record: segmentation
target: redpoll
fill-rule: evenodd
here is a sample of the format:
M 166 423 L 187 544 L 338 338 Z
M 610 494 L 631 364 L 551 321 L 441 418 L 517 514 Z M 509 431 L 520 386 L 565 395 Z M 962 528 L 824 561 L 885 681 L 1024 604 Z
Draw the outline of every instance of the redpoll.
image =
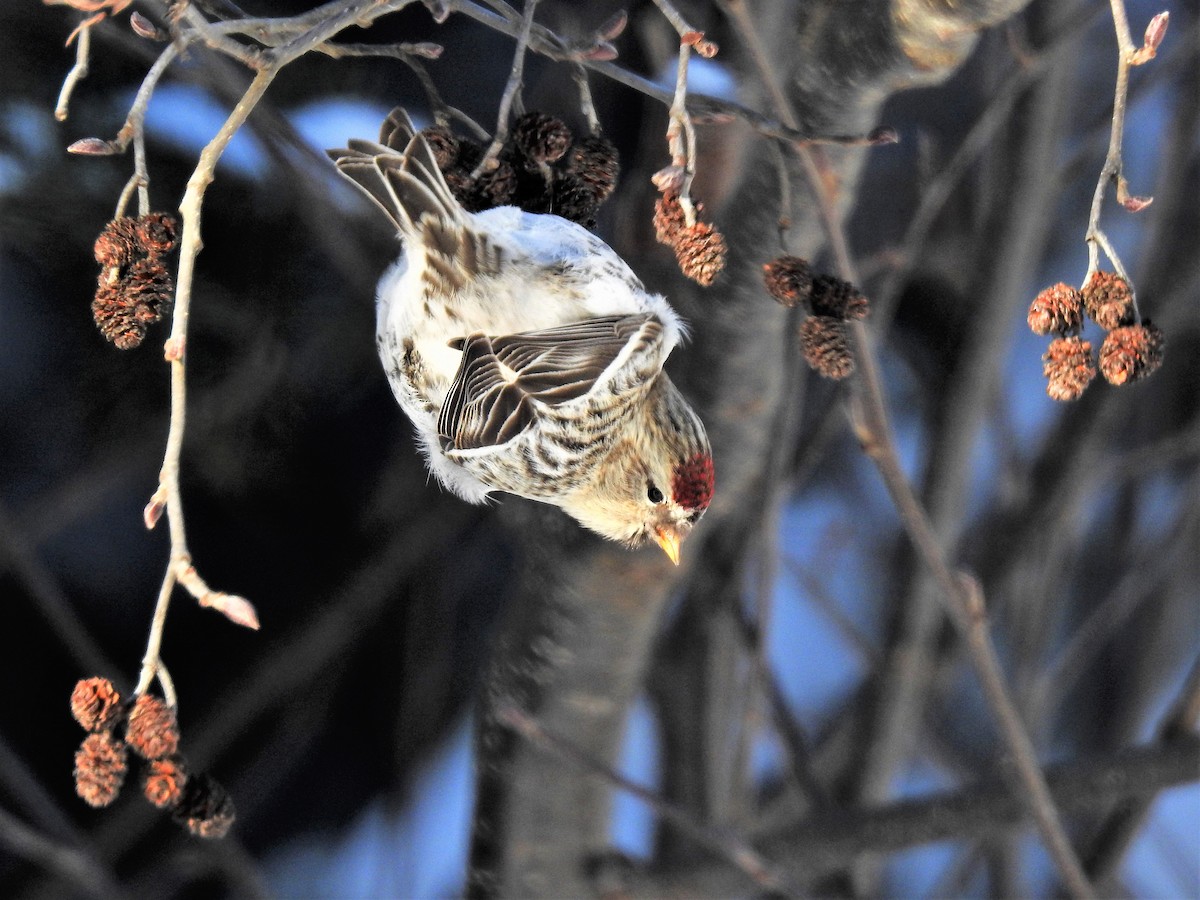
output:
M 648 293 L 626 263 L 598 237 L 566 219 L 505 206 L 471 214 L 454 198 L 425 139 L 416 135 L 404 111 L 395 111 L 384 128 L 393 147 L 399 130 L 408 136 L 403 152 L 366 141 L 350 141 L 350 149 L 329 151 L 339 170 L 379 205 L 398 230 L 404 246 L 400 260 L 382 277 L 377 294 L 377 345 L 395 395 L 416 428 L 430 468 L 442 484 L 469 502 L 483 503 L 491 492 L 503 491 L 558 506 L 588 528 L 634 547 L 652 538 L 677 563 L 680 544 L 709 505 L 713 488 L 711 449 L 702 423 L 662 369 L 667 357 L 684 334 L 684 325 L 663 297 Z

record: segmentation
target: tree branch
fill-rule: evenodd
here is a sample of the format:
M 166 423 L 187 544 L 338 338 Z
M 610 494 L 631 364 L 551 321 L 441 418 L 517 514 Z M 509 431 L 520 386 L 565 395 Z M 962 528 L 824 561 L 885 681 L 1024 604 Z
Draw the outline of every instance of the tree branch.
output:
M 759 837 L 754 846 L 767 858 L 786 860 L 786 869 L 805 883 L 846 866 L 861 855 L 886 853 L 944 840 L 978 842 L 1008 837 L 1029 824 L 1025 801 L 1014 793 L 1005 778 L 993 778 L 952 792 L 851 812 L 829 812 Z M 1080 813 L 1108 808 L 1109 804 L 1135 801 L 1174 786 L 1196 782 L 1200 770 L 1200 738 L 1190 735 L 1093 759 L 1078 759 L 1045 768 L 1044 777 L 1056 804 L 1065 811 Z M 703 886 L 707 896 L 734 893 L 729 873 L 710 865 L 654 872 L 638 876 L 631 887 L 631 896 L 662 896 Z

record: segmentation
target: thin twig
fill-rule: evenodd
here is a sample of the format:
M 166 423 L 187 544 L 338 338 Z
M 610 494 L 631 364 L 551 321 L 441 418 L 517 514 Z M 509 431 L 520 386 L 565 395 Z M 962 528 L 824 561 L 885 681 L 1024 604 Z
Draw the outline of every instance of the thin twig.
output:
M 8 580 L 21 586 L 28 598 L 27 603 L 35 613 L 45 620 L 55 640 L 65 647 L 72 662 L 81 669 L 117 676 L 121 671 L 89 632 L 78 610 L 67 595 L 57 578 L 40 559 L 25 522 L 19 521 L 0 502 L 0 570 Z
M 1151 545 L 1141 559 L 1133 560 L 1126 573 L 1088 614 L 1040 672 L 1030 688 L 1025 706 L 1027 717 L 1033 723 L 1041 722 L 1051 713 L 1053 701 L 1068 694 L 1109 641 L 1125 628 L 1125 624 L 1143 604 L 1152 599 L 1159 601 L 1161 593 L 1156 589 L 1164 573 L 1174 572 L 1181 563 L 1181 555 L 1193 552 L 1197 533 L 1197 516 L 1191 508 L 1186 507 L 1173 526 L 1171 535 Z
M 1166 29 L 1168 13 L 1161 13 L 1153 19 L 1142 48 L 1134 45 L 1123 0 L 1109 0 L 1119 49 L 1112 121 L 1108 148 L 1093 196 L 1085 239 L 1088 249 L 1089 264 L 1084 280 L 1084 285 L 1098 269 L 1100 250 L 1110 260 L 1116 272 L 1133 287 L 1131 279 L 1107 236 L 1099 227 L 1104 197 L 1110 182 L 1115 182 L 1118 202 L 1134 213 L 1149 205 L 1152 198 L 1130 196 L 1123 172 L 1122 145 L 1127 104 L 1130 68 L 1152 59 Z M 1137 305 L 1136 290 L 1133 290 L 1133 312 L 1138 321 L 1141 317 Z
M 1196 732 L 1200 725 L 1200 656 L 1197 656 L 1181 689 L 1159 729 L 1159 737 L 1168 738 L 1184 732 Z
M 118 198 L 114 213 L 114 218 L 119 218 L 125 216 L 128 205 L 134 194 L 138 189 L 142 187 L 142 175 L 135 171 L 127 181 Z
M 779 199 L 779 213 L 777 225 L 781 252 L 787 253 L 789 249 L 788 237 L 793 220 L 792 205 L 791 177 L 788 170 L 787 159 L 780 142 L 776 140 L 768 140 L 767 145 L 771 152 L 778 177 Z
M 679 35 L 682 38 L 685 34 L 697 32 L 684 18 L 677 8 L 668 0 L 654 0 L 655 4 Z
M 689 24 L 669 0 L 654 0 L 655 4 L 676 30 L 680 39 L 675 86 L 669 110 L 667 137 L 672 166 L 682 169 L 683 175 L 677 198 L 689 227 L 696 224 L 696 210 L 690 196 L 690 188 L 695 176 L 695 160 L 697 149 L 697 141 L 694 123 L 687 107 L 689 60 L 694 47 L 705 46 L 705 55 L 715 55 L 716 46 L 703 40 L 703 33 Z
M 831 805 L 830 793 L 815 775 L 811 742 L 789 707 L 778 678 L 766 658 L 763 637 L 770 623 L 753 620 L 744 609 L 738 608 L 738 620 L 742 637 L 748 647 L 757 683 L 754 689 L 763 696 L 770 710 L 771 720 L 786 748 L 792 779 L 811 805 L 818 809 L 828 809 Z
M 252 70 L 259 70 L 263 64 L 262 54 L 258 48 L 250 47 L 226 37 L 196 9 L 190 4 L 185 4 L 183 21 L 192 32 L 209 48 L 237 60 Z
M 520 94 L 523 84 L 523 74 L 526 51 L 528 47 L 538 0 L 525 0 L 521 22 L 521 29 L 517 36 L 516 46 L 510 73 L 500 100 L 496 129 L 493 138 L 480 162 L 472 173 L 472 178 L 476 178 L 482 173 L 492 168 L 507 138 L 514 104 L 520 112 Z
M 401 60 L 414 73 L 425 92 L 428 104 L 436 122 L 441 125 L 448 125 L 453 119 L 466 126 L 478 140 L 487 140 L 490 136 L 486 129 L 461 110 L 447 103 L 442 97 L 421 59 L 413 56 L 401 56 Z
M 686 223 L 690 227 L 696 224 L 696 209 L 690 198 L 690 187 L 695 175 L 696 136 L 693 123 L 686 107 L 688 65 L 692 47 L 681 41 L 679 48 L 674 97 L 669 110 L 669 120 L 667 138 L 673 166 L 681 168 L 684 174 L 677 198 L 685 216 Z
M 315 47 L 314 51 L 335 59 L 350 57 L 380 57 L 404 60 L 413 57 L 428 59 L 438 59 L 444 50 L 440 44 L 429 42 L 382 44 L 342 43 L 326 42 Z
M 14 856 L 34 863 L 71 885 L 72 889 L 91 896 L 104 897 L 118 897 L 128 895 L 112 881 L 102 865 L 85 852 L 50 839 L 0 807 L 0 845 Z
M 150 209 L 148 192 L 149 178 L 146 160 L 144 122 L 150 99 L 160 80 L 174 60 L 187 44 L 183 39 L 167 46 L 149 70 L 138 90 L 125 122 L 116 139 L 115 144 L 122 149 L 132 140 L 134 148 L 135 174 L 139 196 L 139 214 L 146 215 Z
M 177 288 L 171 330 L 164 354 L 171 367 L 171 411 L 159 487 L 146 510 L 147 525 L 152 527 L 159 507 L 166 508 L 171 542 L 170 559 L 159 591 L 136 692 L 143 693 L 157 676 L 167 702 L 174 704 L 174 689 L 160 657 L 165 620 L 175 586 L 183 586 L 203 606 L 213 607 L 238 624 L 257 629 L 259 621 L 252 605 L 242 597 L 212 590 L 195 570 L 188 550 L 179 483 L 180 458 L 186 419 L 186 352 L 188 323 L 196 258 L 201 248 L 200 223 L 204 193 L 213 179 L 217 162 L 281 69 L 296 58 L 319 47 L 350 24 L 362 24 L 409 4 L 410 0 L 338 0 L 320 8 L 321 18 L 310 13 L 294 21 L 282 32 L 294 36 L 263 53 L 244 54 L 244 48 L 216 33 L 217 40 L 209 40 L 215 32 L 195 8 L 185 8 L 185 21 L 210 45 L 241 60 L 257 70 L 254 78 L 218 132 L 201 153 L 179 209 L 183 218 Z M 159 59 L 160 70 L 152 81 L 148 77 L 130 114 L 135 142 L 146 103 L 156 81 L 173 57 L 165 53 Z
M 852 649 L 856 657 L 862 661 L 868 670 L 874 668 L 881 660 L 880 652 L 868 635 L 841 608 L 835 599 L 829 595 L 825 581 L 813 571 L 814 567 L 803 563 L 792 555 L 784 558 L 785 565 L 793 578 L 797 581 L 803 596 L 809 599 L 815 607 L 830 623 Z M 822 560 L 822 571 L 826 573 L 835 569 L 826 567 L 833 552 L 825 544 L 816 558 Z
M 277 65 L 259 71 L 241 99 L 218 132 L 201 153 L 180 207 L 183 220 L 178 278 L 171 333 L 166 345 L 166 355 L 171 369 L 171 409 L 166 447 L 160 478 L 166 497 L 165 503 L 171 539 L 170 561 L 160 589 L 136 692 L 144 692 L 161 667 L 160 650 L 165 621 L 173 589 L 184 573 L 191 573 L 184 585 L 203 604 L 212 593 L 196 573 L 188 551 L 179 484 L 179 463 L 186 419 L 186 382 L 185 353 L 195 262 L 201 247 L 200 216 L 204 193 L 213 179 L 216 165 L 226 147 L 262 97 L 279 70 Z M 250 608 L 252 627 L 257 627 L 257 619 Z
M 565 737 L 548 732 L 534 718 L 512 706 L 505 706 L 494 711 L 498 720 L 519 733 L 526 739 L 596 774 L 620 789 L 636 797 L 648 805 L 661 817 L 698 844 L 741 870 L 760 887 L 789 896 L 797 896 L 795 890 L 788 886 L 786 877 L 779 868 L 765 859 L 744 840 L 724 829 L 719 830 L 698 822 L 685 811 L 644 787 L 624 777 Z
M 692 115 L 728 120 L 737 119 L 747 122 L 760 135 L 807 146 L 823 145 L 858 146 L 895 142 L 895 134 L 889 129 L 878 129 L 866 135 L 813 135 L 788 126 L 778 120 L 734 101 L 692 93 L 690 102 Z M 535 25 L 531 32 L 528 49 L 555 61 L 578 63 L 617 83 L 670 107 L 674 99 L 674 91 L 664 89 L 653 81 L 606 59 L 592 59 L 582 56 L 560 37 L 545 27 Z M 490 29 L 515 38 L 519 33 L 520 25 L 469 0 L 445 0 L 447 7 L 482 24 Z
M 598 115 L 596 111 L 588 78 L 587 70 L 580 62 L 574 62 L 572 66 L 572 76 L 578 92 L 580 107 L 588 124 L 589 132 L 594 135 L 598 134 L 602 131 Z
M 76 59 L 68 73 L 61 88 L 55 110 L 55 117 L 59 122 L 64 121 L 68 118 L 70 100 L 74 90 L 78 83 L 88 76 L 91 32 L 91 25 L 84 25 L 79 31 L 76 46 Z

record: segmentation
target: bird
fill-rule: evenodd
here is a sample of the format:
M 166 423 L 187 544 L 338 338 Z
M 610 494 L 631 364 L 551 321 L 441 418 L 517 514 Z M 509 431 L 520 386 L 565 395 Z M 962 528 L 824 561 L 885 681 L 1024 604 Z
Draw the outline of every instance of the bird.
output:
M 686 335 L 686 326 L 663 296 L 648 292 L 626 262 L 596 234 L 559 216 L 503 206 L 470 213 L 454 198 L 430 146 L 402 109 L 396 109 L 383 125 L 379 142 L 351 139 L 346 148 L 327 151 L 337 169 L 383 211 L 401 239 L 401 257 L 381 276 L 376 295 L 377 348 L 394 395 L 414 427 L 429 470 L 443 486 L 470 503 L 486 503 L 494 492 L 504 492 L 559 507 L 589 530 L 634 549 L 652 540 L 678 566 L 681 544 L 709 507 L 715 484 L 711 446 L 702 421 L 662 368 L 668 356 Z

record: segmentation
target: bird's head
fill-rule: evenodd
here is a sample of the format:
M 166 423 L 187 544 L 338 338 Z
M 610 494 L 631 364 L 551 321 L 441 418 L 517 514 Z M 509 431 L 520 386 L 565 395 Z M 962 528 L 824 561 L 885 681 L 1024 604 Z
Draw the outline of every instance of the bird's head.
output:
M 707 509 L 714 491 L 714 468 L 709 441 L 698 417 L 665 375 L 661 375 L 647 397 L 648 402 L 629 418 L 621 436 L 597 468 L 596 478 L 566 502 L 565 510 L 590 529 L 635 548 L 649 541 L 655 541 L 676 565 L 680 560 L 680 546 Z

